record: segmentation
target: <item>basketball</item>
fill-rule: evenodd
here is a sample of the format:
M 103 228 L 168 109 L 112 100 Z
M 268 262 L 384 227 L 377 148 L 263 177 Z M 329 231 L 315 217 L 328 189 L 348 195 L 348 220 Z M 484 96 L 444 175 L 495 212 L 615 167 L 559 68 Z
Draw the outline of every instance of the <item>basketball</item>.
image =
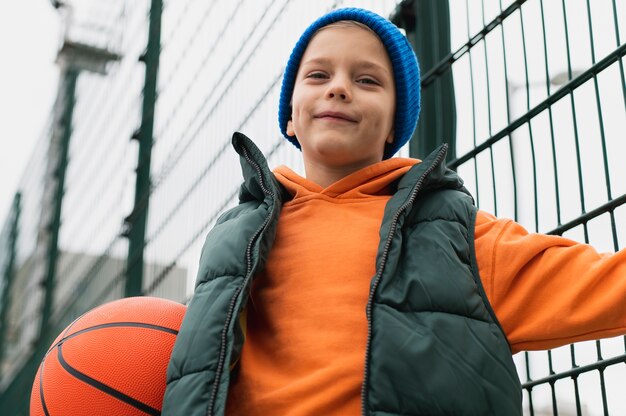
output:
M 30 416 L 47 415 L 160 415 L 166 384 L 166 370 L 174 343 L 186 309 L 184 305 L 164 299 L 149 297 L 134 297 L 114 301 L 95 308 L 78 318 L 65 329 L 52 344 L 40 365 L 33 384 L 30 406 Z

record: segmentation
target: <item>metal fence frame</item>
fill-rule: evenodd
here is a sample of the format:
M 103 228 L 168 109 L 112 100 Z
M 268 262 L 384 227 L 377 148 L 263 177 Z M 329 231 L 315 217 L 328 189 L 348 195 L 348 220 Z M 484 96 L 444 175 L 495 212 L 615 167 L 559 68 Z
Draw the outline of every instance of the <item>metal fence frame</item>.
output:
M 529 64 L 526 58 L 526 42 L 523 49 L 526 96 L 526 110 L 517 118 L 509 118 L 506 126 L 478 142 L 474 139 L 474 146 L 470 151 L 454 155 L 448 165 L 455 170 L 464 165 L 476 161 L 481 154 L 492 161 L 481 168 L 489 170 L 497 205 L 496 174 L 494 167 L 494 145 L 507 141 L 513 154 L 512 142 L 522 138 L 512 136 L 520 129 L 528 129 L 532 148 L 533 140 L 533 122 L 538 115 L 548 113 L 553 154 L 553 165 L 557 198 L 556 203 L 557 225 L 548 230 L 540 230 L 548 234 L 561 235 L 582 226 L 582 237 L 585 243 L 590 243 L 588 223 L 602 216 L 609 217 L 612 249 L 616 251 L 624 246 L 619 242 L 615 211 L 626 202 L 626 194 L 616 195 L 612 192 L 610 172 L 598 78 L 601 73 L 613 65 L 618 65 L 621 82 L 621 89 L 618 84 L 615 93 L 621 95 L 622 107 L 626 101 L 626 87 L 623 62 L 626 46 L 620 38 L 620 26 L 617 3 L 612 1 L 616 48 L 599 60 L 594 50 L 594 30 L 592 26 L 592 3 L 587 0 L 585 4 L 588 24 L 587 28 L 577 28 L 589 31 L 592 64 L 582 72 L 575 73 L 570 57 L 567 1 L 562 1 L 563 15 L 550 17 L 563 19 L 567 49 L 567 82 L 558 89 L 551 89 L 549 82 L 545 87 L 548 91 L 547 97 L 535 105 L 529 104 Z M 422 61 L 422 88 L 426 97 L 431 90 L 443 103 L 438 109 L 455 109 L 454 96 L 450 96 L 446 87 L 450 81 L 453 66 L 466 55 L 471 61 L 475 46 L 484 44 L 484 54 L 487 55 L 486 37 L 491 33 L 499 31 L 504 53 L 504 66 L 505 78 L 507 73 L 505 37 L 503 26 L 508 19 L 519 19 L 524 30 L 524 6 L 527 0 L 512 1 L 505 7 L 499 1 L 500 11 L 491 21 L 484 21 L 483 29 L 468 37 L 466 42 L 456 50 L 448 51 L 438 42 L 446 39 L 449 27 L 437 17 L 447 12 L 447 2 L 425 1 L 404 1 L 402 13 L 410 20 L 416 16 L 428 16 L 421 29 L 419 21 L 408 25 L 408 29 L 418 27 L 409 34 L 417 37 L 413 43 L 419 56 L 428 58 Z M 557 415 L 561 404 L 561 414 L 583 414 L 587 411 L 582 404 L 579 377 L 592 373 L 596 375 L 601 398 L 602 409 L 592 409 L 600 414 L 611 414 L 611 403 L 607 396 L 605 373 L 626 363 L 626 337 L 621 337 L 625 349 L 608 358 L 604 358 L 602 341 L 594 342 L 597 355 L 594 364 L 578 365 L 577 343 L 566 347 L 572 360 L 570 368 L 557 371 L 553 361 L 553 351 L 545 351 L 548 375 L 532 378 L 531 363 L 538 360 L 538 353 L 523 352 L 518 369 L 523 380 L 525 407 L 531 416 L 537 414 L 535 392 L 540 386 L 550 391 L 549 405 L 553 415 Z M 598 113 L 607 201 L 596 207 L 585 203 L 585 198 L 575 103 L 577 90 L 588 83 L 593 83 L 596 108 Z M 558 193 L 557 155 L 554 130 L 557 126 L 552 113 L 553 106 L 565 99 L 570 99 L 577 153 L 578 184 L 581 198 L 581 213 L 574 219 L 563 221 Z M 420 121 L 422 128 L 417 131 L 413 141 L 426 144 L 413 154 L 417 156 L 423 155 L 451 137 L 456 137 L 454 132 L 445 132 L 447 121 L 425 112 L 423 117 L 429 118 L 428 122 Z M 529 229 L 539 232 L 537 193 L 538 188 L 536 155 L 533 149 L 532 159 L 535 200 L 534 224 L 529 224 Z M 546 38 L 546 22 L 549 18 L 544 15 L 544 0 L 537 0 L 540 5 L 546 80 L 548 80 L 548 48 Z M 515 179 L 520 173 L 512 163 L 514 219 L 518 219 L 518 199 L 525 197 L 517 190 Z M 564 389 L 574 400 L 575 408 L 565 410 L 560 402 Z M 422 44 L 429 33 L 436 38 L 433 44 Z M 485 0 L 472 5 L 482 8 L 484 20 Z M 429 47 L 440 53 L 433 61 Z M 506 105 L 510 105 L 509 89 L 506 89 Z M 426 6 L 432 7 L 429 12 L 423 13 Z M 396 16 L 396 21 L 403 23 L 403 19 Z M 474 169 L 478 169 L 479 163 L 474 162 Z M 624 398 L 612 397 L 614 402 Z M 566 382 L 571 382 L 571 388 L 567 387 Z M 490 96 L 487 92 L 488 108 Z M 433 101 L 426 101 L 432 107 Z

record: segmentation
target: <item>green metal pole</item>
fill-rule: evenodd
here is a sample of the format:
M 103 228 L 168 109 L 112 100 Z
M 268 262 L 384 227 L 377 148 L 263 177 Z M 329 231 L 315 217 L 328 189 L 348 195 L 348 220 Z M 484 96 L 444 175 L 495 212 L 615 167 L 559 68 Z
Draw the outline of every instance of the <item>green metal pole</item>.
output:
M 57 163 L 52 174 L 55 180 L 56 186 L 52 209 L 52 217 L 49 230 L 50 238 L 48 242 L 45 279 L 43 283 L 45 295 L 41 318 L 40 335 L 45 332 L 49 323 L 53 308 L 57 261 L 58 257 L 58 240 L 61 223 L 61 216 L 67 166 L 70 139 L 72 134 L 72 122 L 75 98 L 76 85 L 79 71 L 74 69 L 68 69 L 63 77 L 64 89 L 64 99 L 63 112 L 60 120 L 61 133 L 58 145 L 58 156 Z
M 141 125 L 137 133 L 132 136 L 139 141 L 138 162 L 136 172 L 136 181 L 134 207 L 130 215 L 125 219 L 126 231 L 125 235 L 129 237 L 129 246 L 127 262 L 127 270 L 125 290 L 125 296 L 141 296 L 143 285 L 144 248 L 151 182 L 150 177 L 151 153 L 153 140 L 154 118 L 160 49 L 162 0 L 152 0 L 151 4 L 148 42 L 146 52 L 140 59 L 145 65 L 145 81 L 143 93 L 142 116 Z
M 405 29 L 407 37 L 414 49 L 419 60 L 422 77 L 450 54 L 450 27 L 449 2 L 442 0 L 408 0 L 399 4 L 391 19 L 397 25 Z M 454 159 L 456 152 L 455 146 L 456 136 L 456 109 L 452 73 L 450 69 L 438 75 L 435 81 L 426 85 L 422 85 L 421 112 L 418 124 L 410 145 L 410 157 L 422 158 L 426 156 L 441 144 L 445 142 L 449 144 L 447 160 Z
M 17 192 L 14 198 L 11 210 L 12 217 L 9 234 L 8 248 L 8 260 L 5 269 L 2 271 L 4 283 L 0 299 L 0 365 L 3 363 L 4 353 L 6 346 L 6 340 L 8 321 L 8 315 L 11 297 L 10 293 L 15 271 L 16 243 L 17 243 L 19 221 L 21 206 L 21 193 Z

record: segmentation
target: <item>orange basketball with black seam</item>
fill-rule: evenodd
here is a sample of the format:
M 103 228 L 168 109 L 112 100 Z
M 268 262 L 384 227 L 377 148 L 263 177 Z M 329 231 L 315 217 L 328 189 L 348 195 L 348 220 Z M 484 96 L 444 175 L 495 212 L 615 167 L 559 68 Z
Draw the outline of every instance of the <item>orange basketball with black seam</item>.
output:
M 166 384 L 166 370 L 176 337 L 186 310 L 184 305 L 168 300 L 151 297 L 134 297 L 114 301 L 95 308 L 75 320 L 55 340 L 42 361 L 34 381 L 31 395 L 30 416 L 83 415 L 160 415 Z

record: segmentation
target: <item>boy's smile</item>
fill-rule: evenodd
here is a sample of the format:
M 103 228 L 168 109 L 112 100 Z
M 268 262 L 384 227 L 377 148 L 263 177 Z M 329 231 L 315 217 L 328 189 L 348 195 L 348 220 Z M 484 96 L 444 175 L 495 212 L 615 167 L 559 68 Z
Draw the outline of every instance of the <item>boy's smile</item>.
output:
M 324 111 L 314 115 L 314 118 L 319 119 L 330 121 L 335 121 L 342 122 L 340 121 L 351 122 L 357 122 L 355 117 L 345 113 L 338 111 Z
M 337 180 L 357 170 L 382 160 L 385 144 L 393 141 L 393 125 L 395 110 L 395 89 L 392 66 L 387 53 L 379 38 L 373 33 L 363 28 L 345 23 L 323 27 L 311 40 L 303 56 L 296 79 L 292 100 L 292 117 L 287 126 L 287 134 L 296 136 L 302 148 L 307 177 L 323 186 L 333 183 L 319 183 Z M 336 178 L 319 178 L 318 169 L 336 172 Z

